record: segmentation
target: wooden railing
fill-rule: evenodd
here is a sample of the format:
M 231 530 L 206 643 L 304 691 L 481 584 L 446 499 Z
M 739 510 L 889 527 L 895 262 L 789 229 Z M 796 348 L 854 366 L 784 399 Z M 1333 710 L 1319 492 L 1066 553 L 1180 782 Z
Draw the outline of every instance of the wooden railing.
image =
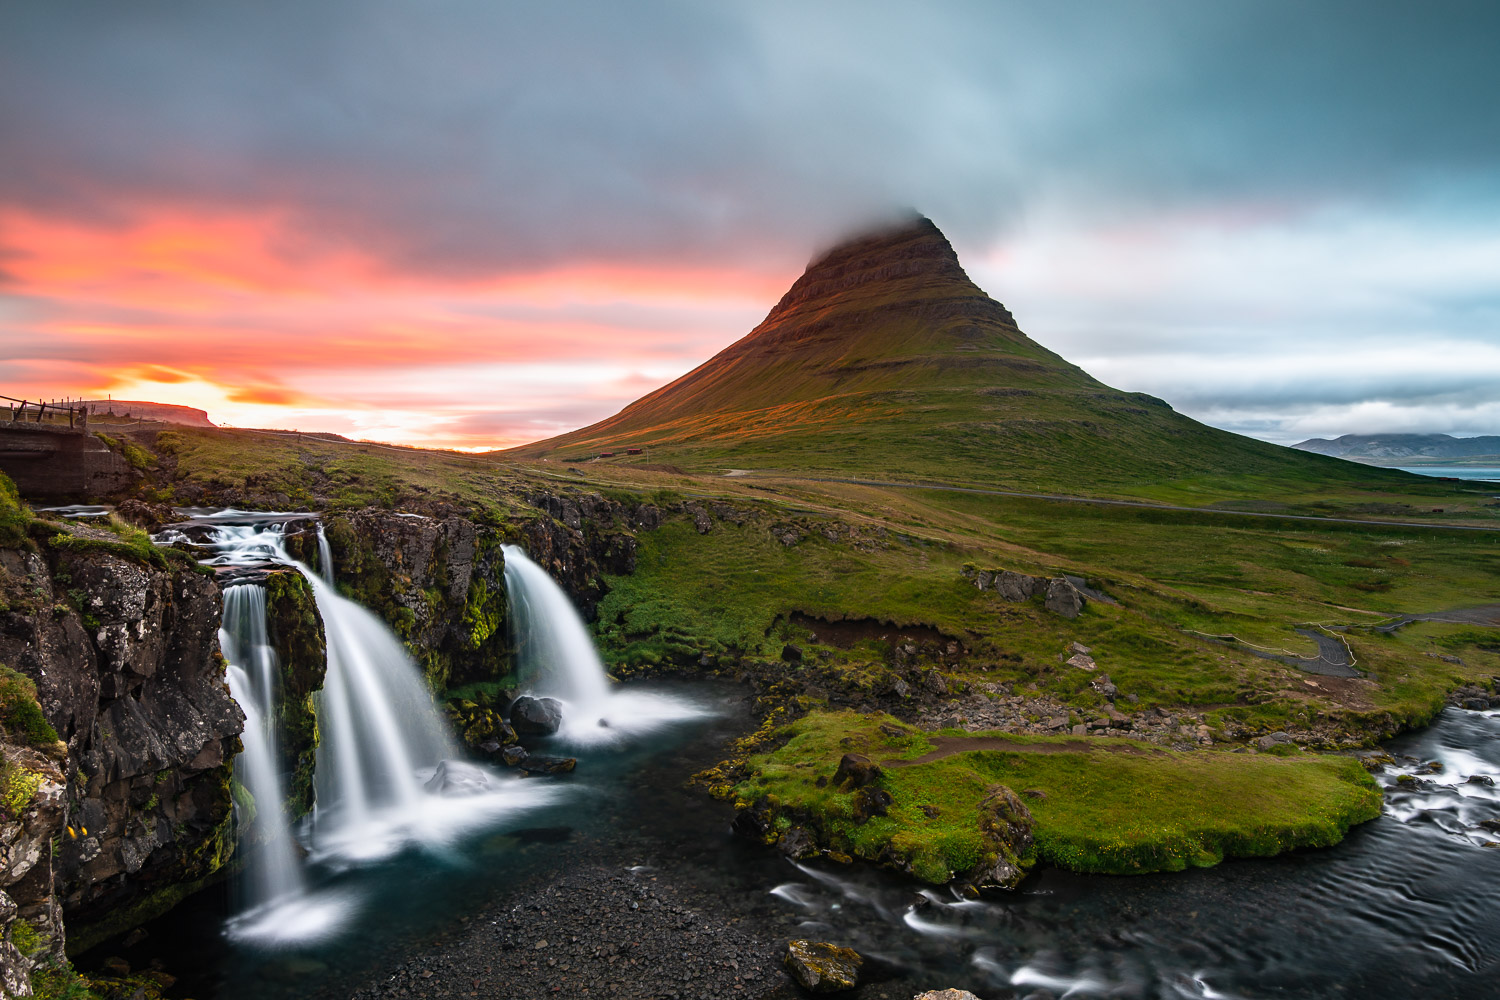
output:
M 64 422 L 71 430 L 86 431 L 88 421 L 88 407 L 80 401 L 37 400 L 33 401 L 0 395 L 0 400 L 6 401 L 8 413 L 0 414 L 0 420 L 12 423 L 37 423 L 60 427 Z

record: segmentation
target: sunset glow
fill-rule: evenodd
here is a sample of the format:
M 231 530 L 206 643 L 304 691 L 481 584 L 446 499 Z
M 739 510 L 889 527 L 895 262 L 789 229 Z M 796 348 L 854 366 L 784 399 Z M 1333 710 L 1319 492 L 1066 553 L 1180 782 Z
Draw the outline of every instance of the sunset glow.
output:
M 12 212 L 0 219 L 0 252 L 7 261 L 11 303 L 3 321 L 13 347 L 6 359 L 8 395 L 143 399 L 198 407 L 220 424 L 301 429 L 428 446 L 481 450 L 522 443 L 606 414 L 706 358 L 757 321 L 788 277 L 700 267 L 590 264 L 445 281 L 395 272 L 379 259 L 332 240 L 301 239 L 273 215 L 230 215 L 165 209 L 123 222 L 89 225 Z

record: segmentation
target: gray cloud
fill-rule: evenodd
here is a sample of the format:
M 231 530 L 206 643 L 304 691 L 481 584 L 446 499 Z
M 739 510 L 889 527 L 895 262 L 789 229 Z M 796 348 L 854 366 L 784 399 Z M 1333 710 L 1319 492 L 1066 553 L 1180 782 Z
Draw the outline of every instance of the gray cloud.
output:
M 6 136 L 0 206 L 109 226 L 167 204 L 197 211 L 273 211 L 286 223 L 277 252 L 292 261 L 353 247 L 393 273 L 467 279 L 567 262 L 688 264 L 770 271 L 792 269 L 815 248 L 870 217 L 912 204 L 933 216 L 967 252 L 1016 251 L 1054 232 L 1072 233 L 1091 259 L 1049 258 L 1050 277 L 994 267 L 992 288 L 1042 341 L 1231 425 L 1254 406 L 1347 406 L 1370 399 L 1457 408 L 1500 396 L 1484 371 L 1299 374 L 1298 353 L 1431 338 L 1495 345 L 1498 281 L 1476 276 L 1459 285 L 1425 272 L 1395 248 L 1360 265 L 1395 272 L 1379 282 L 1328 275 L 1351 256 L 1323 233 L 1316 214 L 1330 206 L 1358 218 L 1397 220 L 1413 234 L 1461 233 L 1500 218 L 1500 61 L 1494 58 L 1500 7 L 1490 2 L 1330 2 L 956 3 L 827 2 L 494 4 L 485 0 L 329 0 L 317 4 L 99 0 L 0 6 L 0 135 Z M 1252 236 L 1276 228 L 1286 249 L 1313 248 L 1286 273 L 1267 252 L 1236 254 L 1231 233 L 1210 248 L 1225 265 L 1195 281 L 1140 291 L 1103 279 L 1105 269 L 1150 268 L 1152 248 L 1112 244 L 1113 230 L 1186 219 Z M 1158 356 L 1258 357 L 1281 351 L 1287 367 L 1247 382 L 1204 368 L 1187 377 L 1141 376 Z M 613 321 L 676 342 L 695 322 L 636 312 Z M 17 344 L 24 322 L 9 320 L 0 337 Z M 0 267 L 20 252 L 0 235 Z M 726 315 L 725 342 L 745 329 Z M 609 307 L 576 308 L 576 317 L 601 316 Z M 1160 276 L 1188 258 L 1158 259 Z M 1261 303 L 1244 293 L 1262 281 Z

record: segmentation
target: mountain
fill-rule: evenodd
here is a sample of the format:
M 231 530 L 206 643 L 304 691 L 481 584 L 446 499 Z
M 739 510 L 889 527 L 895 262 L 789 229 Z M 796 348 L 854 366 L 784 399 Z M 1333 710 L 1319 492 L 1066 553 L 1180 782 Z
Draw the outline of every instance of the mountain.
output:
M 1458 438 L 1445 434 L 1393 434 L 1365 435 L 1347 434 L 1335 439 L 1314 438 L 1295 444 L 1294 448 L 1319 454 L 1351 459 L 1435 459 L 1455 461 L 1475 458 L 1500 456 L 1500 436 L 1486 436 Z
M 109 414 L 121 417 L 171 422 L 189 426 L 210 428 L 216 426 L 208 418 L 207 412 L 201 409 L 174 404 L 165 404 L 153 402 L 105 399 L 86 401 L 90 414 L 104 415 Z
M 1255 476 L 1349 481 L 1398 475 L 1326 459 L 1213 429 L 1176 413 L 1159 398 L 1112 389 L 1022 333 L 1010 312 L 970 281 L 948 241 L 930 219 L 917 218 L 848 240 L 814 260 L 755 330 L 702 365 L 597 424 L 510 451 L 509 455 L 576 462 L 607 452 L 625 460 L 631 450 L 650 451 L 636 460 L 700 471 L 736 468 L 1001 485 L 1017 488 L 1141 495 L 1146 489 L 1208 477 Z

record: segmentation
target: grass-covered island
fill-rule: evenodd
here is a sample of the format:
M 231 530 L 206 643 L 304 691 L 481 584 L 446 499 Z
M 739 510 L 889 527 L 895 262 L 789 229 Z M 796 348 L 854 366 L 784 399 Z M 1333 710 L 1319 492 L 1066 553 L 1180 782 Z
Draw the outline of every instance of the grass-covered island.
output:
M 738 805 L 761 824 L 764 836 L 802 853 L 820 849 L 835 857 L 858 858 L 897 867 L 933 883 L 992 872 L 1000 854 L 1020 873 L 1038 860 L 1080 872 L 1130 874 L 1213 865 L 1227 857 L 1271 855 L 1298 848 L 1327 846 L 1339 842 L 1351 826 L 1379 815 L 1382 796 L 1364 767 L 1351 756 L 1305 754 L 1289 743 L 1281 754 L 1250 754 L 1216 750 L 1179 752 L 1137 740 L 943 731 L 927 734 L 882 713 L 815 712 L 787 726 L 783 745 L 747 760 L 747 776 L 731 789 Z M 861 756 L 869 761 L 860 775 L 848 773 Z

